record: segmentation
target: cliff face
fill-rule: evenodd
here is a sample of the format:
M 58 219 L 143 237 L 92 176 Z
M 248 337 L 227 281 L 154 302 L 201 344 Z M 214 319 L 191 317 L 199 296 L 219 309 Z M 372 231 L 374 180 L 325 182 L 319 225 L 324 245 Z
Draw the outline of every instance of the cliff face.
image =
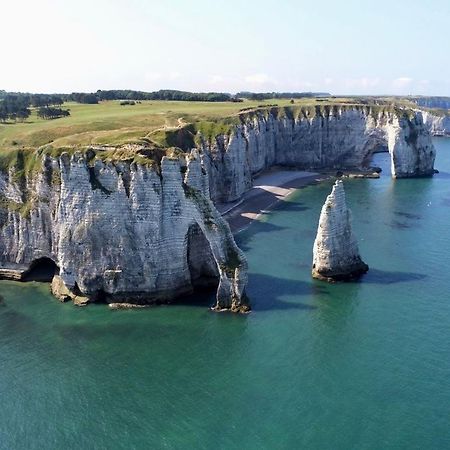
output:
M 311 170 L 330 169 L 358 169 L 365 168 L 369 165 L 372 153 L 379 148 L 386 148 L 391 154 L 392 175 L 396 178 L 431 175 L 433 171 L 435 152 L 428 129 L 425 127 L 420 112 L 408 117 L 401 112 L 375 111 L 369 108 L 344 107 L 340 108 L 336 107 L 323 114 L 309 114 L 302 111 L 296 115 L 291 113 L 281 116 L 279 110 L 273 110 L 267 114 L 257 113 L 248 116 L 227 135 L 221 135 L 210 141 L 205 140 L 201 146 L 204 163 L 208 170 L 212 200 L 225 202 L 237 200 L 252 184 L 252 177 L 259 172 L 274 165 L 281 165 Z
M 423 97 L 411 98 L 411 100 L 415 102 L 418 106 L 432 108 L 446 109 L 450 109 L 450 97 L 442 97 L 432 96 L 430 97 Z
M 351 224 L 351 213 L 347 206 L 344 189 L 342 181 L 338 180 L 333 187 L 331 194 L 328 196 L 322 208 L 316 237 L 313 248 L 313 256 L 312 277 L 329 281 L 351 279 L 366 272 L 369 268 L 361 259 L 356 238 L 353 234 Z
M 0 213 L 0 274 L 7 277 L 18 276 L 44 258 L 52 260 L 58 268 L 53 283 L 53 292 L 62 299 L 70 298 L 80 303 L 102 299 L 111 302 L 145 303 L 170 300 L 178 295 L 191 292 L 194 286 L 212 283 L 218 285 L 216 309 L 228 309 L 242 311 L 247 309 L 244 291 L 247 277 L 247 265 L 244 254 L 236 245 L 228 225 L 209 200 L 208 179 L 197 155 L 195 151 L 189 156 L 184 176 L 178 160 L 163 158 L 160 173 L 156 168 L 134 163 L 119 162 L 109 163 L 77 153 L 69 157 L 67 153 L 58 158 L 43 156 L 39 169 L 21 174 L 13 167 L 7 172 L 0 175 L 1 206 Z
M 404 112 L 348 106 L 312 109 L 279 108 L 242 115 L 240 124 L 231 125 L 230 133 L 215 133 L 212 139 L 200 141 L 199 148 L 175 159 L 164 157 L 160 166 L 150 166 L 140 158 L 124 160 L 112 158 L 113 162 L 106 162 L 92 151 L 54 156 L 40 150 L 33 153 L 18 152 L 15 163 L 6 165 L 2 155 L 0 177 L 0 278 L 25 279 L 34 267 L 51 260 L 55 266 L 52 289 L 57 297 L 81 304 L 91 301 L 142 303 L 169 301 L 175 297 L 192 291 L 195 286 L 217 284 L 216 309 L 247 310 L 248 306 L 244 290 L 247 279 L 247 264 L 244 256 L 235 243 L 229 227 L 210 201 L 233 201 L 251 187 L 254 175 L 276 164 L 306 169 L 359 169 L 368 166 L 372 152 L 382 147 L 391 153 L 393 177 L 405 177 L 433 174 L 434 149 L 420 113 L 407 116 Z M 134 155 L 136 149 L 131 148 L 127 156 Z
M 433 112 L 427 111 L 422 111 L 423 119 L 425 124 L 429 130 L 432 135 L 450 135 L 450 115 L 443 115 L 433 114 Z

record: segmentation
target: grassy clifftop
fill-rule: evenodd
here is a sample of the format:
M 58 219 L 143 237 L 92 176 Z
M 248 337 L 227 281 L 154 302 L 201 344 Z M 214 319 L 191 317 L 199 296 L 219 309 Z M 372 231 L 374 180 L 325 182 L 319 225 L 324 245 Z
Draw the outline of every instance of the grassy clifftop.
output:
M 270 116 L 280 119 L 284 118 L 298 120 L 322 117 L 337 116 L 341 110 L 349 109 L 358 110 L 365 114 L 377 117 L 384 114 L 395 114 L 411 120 L 415 112 L 407 105 L 398 103 L 394 104 L 387 103 L 367 104 L 357 103 L 351 99 L 344 101 L 338 101 L 307 102 L 281 105 L 267 104 L 260 104 L 254 107 L 241 108 L 241 110 L 229 116 L 213 118 L 208 120 L 202 119 L 173 128 L 159 129 L 147 134 L 145 140 L 163 148 L 170 147 L 177 147 L 187 151 L 198 144 L 200 136 L 207 141 L 213 141 L 216 136 L 230 134 L 237 125 L 262 117 L 266 118 Z
M 107 101 L 92 105 L 73 103 L 64 103 L 70 111 L 70 116 L 54 120 L 45 120 L 37 118 L 36 111 L 32 111 L 32 115 L 23 123 L 0 123 L 0 150 L 4 150 L 18 147 L 35 148 L 48 144 L 58 147 L 96 145 L 118 145 L 129 142 L 138 142 L 156 130 L 177 128 L 180 124 L 192 122 L 214 120 L 238 113 L 241 108 L 252 107 L 269 102 L 246 102 L 240 103 L 218 102 L 143 101 L 134 105 L 121 106 L 119 101 Z M 279 104 L 288 104 L 287 100 L 279 100 Z
M 221 102 L 144 101 L 133 105 L 122 106 L 119 101 L 107 101 L 92 105 L 70 103 L 66 104 L 72 114 L 68 117 L 52 120 L 39 119 L 34 110 L 31 117 L 23 123 L 0 123 L 0 169 L 4 170 L 17 164 L 22 158 L 24 166 L 23 170 L 27 171 L 39 164 L 43 153 L 58 157 L 63 151 L 73 152 L 79 149 L 85 150 L 91 146 L 105 146 L 102 150 L 97 151 L 96 157 L 108 160 L 134 161 L 147 164 L 158 163 L 165 152 L 172 153 L 174 147 L 185 151 L 195 146 L 200 135 L 207 140 L 213 140 L 218 134 L 228 134 L 239 124 L 261 115 L 294 118 L 310 118 L 335 114 L 342 108 L 356 108 L 372 114 L 389 111 L 400 111 L 398 106 L 411 106 L 408 102 L 397 99 L 330 98 L 326 99 L 305 98 L 295 100 L 294 104 L 284 99 L 275 99 L 263 101 Z M 135 150 L 131 147 L 117 149 L 124 144 L 140 144 L 141 150 Z
M 0 123 L 0 151 L 17 148 L 37 148 L 51 143 L 54 147 L 64 147 L 96 145 L 120 145 L 126 143 L 149 142 L 153 137 L 157 142 L 166 131 L 175 130 L 187 124 L 193 124 L 197 130 L 208 136 L 222 129 L 226 131 L 227 125 L 235 121 L 237 114 L 267 108 L 275 104 L 281 108 L 291 106 L 289 100 L 281 99 L 273 99 L 264 101 L 246 101 L 238 103 L 224 102 L 143 101 L 134 105 L 121 106 L 119 101 L 106 101 L 92 105 L 73 103 L 64 104 L 70 111 L 70 116 L 54 120 L 44 120 L 37 117 L 36 110 L 24 123 Z M 364 100 L 360 98 L 338 98 L 322 99 L 307 98 L 295 100 L 294 109 L 323 107 L 341 104 L 350 105 L 362 104 Z M 382 99 L 388 102 L 392 100 Z

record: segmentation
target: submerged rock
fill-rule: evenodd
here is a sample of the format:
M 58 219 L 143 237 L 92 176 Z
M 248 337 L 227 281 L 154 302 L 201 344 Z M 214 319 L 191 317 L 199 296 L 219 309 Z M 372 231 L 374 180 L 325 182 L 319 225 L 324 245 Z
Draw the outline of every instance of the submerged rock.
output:
M 352 279 L 368 271 L 368 265 L 363 262 L 360 256 L 357 242 L 351 227 L 351 213 L 347 206 L 344 189 L 342 181 L 338 180 L 334 185 L 331 193 L 327 198 L 321 212 L 317 235 L 314 243 L 313 252 L 313 257 L 312 276 L 315 278 L 330 281 L 345 280 Z

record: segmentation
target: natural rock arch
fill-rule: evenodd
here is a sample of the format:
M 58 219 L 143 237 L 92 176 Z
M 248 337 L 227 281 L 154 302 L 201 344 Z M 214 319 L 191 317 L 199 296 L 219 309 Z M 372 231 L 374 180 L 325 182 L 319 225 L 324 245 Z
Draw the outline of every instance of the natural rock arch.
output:
M 244 291 L 247 283 L 247 272 L 248 268 L 245 256 L 236 244 L 233 238 L 229 225 L 212 205 L 211 201 L 199 195 L 198 190 L 192 199 L 195 206 L 195 222 L 189 226 L 190 231 L 196 233 L 194 240 L 207 246 L 210 259 L 206 266 L 193 266 L 189 269 L 192 277 L 192 269 L 195 267 L 197 277 L 210 273 L 215 273 L 217 286 L 216 303 L 213 309 L 218 311 L 229 310 L 236 312 L 246 312 L 250 310 L 248 301 Z M 205 215 L 205 206 L 211 208 Z M 189 263 L 189 255 L 186 259 Z M 191 263 L 193 262 L 191 253 Z
M 217 290 L 215 310 L 229 310 L 237 312 L 246 312 L 250 310 L 249 303 L 244 291 L 247 280 L 247 272 L 248 268 L 245 256 L 236 244 L 228 224 L 215 207 L 209 197 L 209 187 L 204 183 L 205 177 L 201 175 L 203 171 L 198 153 L 194 151 L 189 159 L 184 180 L 184 201 L 191 205 L 192 219 L 189 228 L 194 224 L 193 231 L 197 227 L 202 233 L 203 242 L 207 241 L 217 268 L 219 282 Z M 171 161 L 163 157 L 163 173 L 171 165 L 178 166 L 178 162 Z M 212 263 L 208 263 L 211 268 Z
M 388 142 L 386 134 L 380 130 L 375 130 L 378 132 L 370 134 L 369 136 L 363 150 L 363 154 L 364 156 L 362 164 L 363 168 L 368 168 L 371 164 L 374 153 L 389 153 L 392 159 L 391 153 L 388 147 Z
M 205 235 L 197 223 L 190 225 L 186 234 L 186 258 L 191 280 L 191 284 L 194 289 L 198 288 L 217 287 L 219 280 L 219 271 L 213 255 L 211 247 Z
M 217 136 L 214 140 L 201 140 L 202 159 L 208 172 L 211 197 L 214 201 L 224 203 L 238 200 L 251 187 L 253 178 L 260 172 L 273 166 L 284 166 L 313 171 L 330 170 L 359 170 L 369 168 L 371 155 L 381 146 L 389 151 L 391 158 L 391 174 L 393 178 L 428 176 L 434 174 L 434 162 L 435 152 L 428 129 L 424 124 L 420 113 L 412 111 L 387 107 L 378 108 L 349 106 L 336 109 L 331 113 L 316 114 L 311 117 L 300 114 L 296 117 L 280 116 L 279 111 L 269 112 L 255 112 L 250 116 L 242 117 L 241 123 L 231 130 L 229 134 Z

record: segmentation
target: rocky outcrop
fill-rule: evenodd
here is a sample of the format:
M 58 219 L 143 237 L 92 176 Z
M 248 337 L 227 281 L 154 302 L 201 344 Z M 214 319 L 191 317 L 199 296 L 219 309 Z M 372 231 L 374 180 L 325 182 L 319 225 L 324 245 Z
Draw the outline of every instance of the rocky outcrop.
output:
M 288 166 L 306 170 L 359 170 L 368 168 L 373 153 L 382 149 L 389 151 L 391 155 L 393 177 L 398 178 L 433 175 L 435 152 L 428 129 L 424 125 L 421 113 L 396 109 L 384 109 L 376 107 L 337 106 L 305 109 L 299 108 L 275 108 L 241 115 L 241 123 L 231 128 L 229 134 L 221 134 L 212 139 L 204 139 L 200 146 L 204 165 L 208 170 L 211 196 L 214 201 L 227 202 L 236 200 L 251 187 L 253 177 L 262 171 L 274 165 Z
M 169 301 L 182 294 L 190 293 L 196 286 L 217 285 L 217 300 L 214 308 L 218 310 L 247 311 L 249 308 L 244 291 L 247 279 L 247 265 L 245 257 L 234 241 L 229 227 L 209 199 L 208 178 L 197 153 L 193 151 L 182 165 L 178 159 L 164 157 L 159 166 L 126 161 L 106 162 L 89 154 L 75 153 L 71 155 L 64 153 L 59 157 L 40 156 L 32 170 L 29 162 L 13 165 L 0 175 L 0 274 L 20 274 L 43 258 L 52 260 L 58 268 L 52 283 L 52 290 L 58 298 L 84 304 L 89 301 L 99 301 L 144 304 Z M 22 154 L 17 160 L 30 157 Z
M 351 221 L 351 213 L 347 206 L 344 189 L 342 181 L 338 180 L 334 185 L 331 193 L 327 198 L 322 208 L 319 221 L 318 230 L 313 249 L 313 256 L 312 277 L 328 281 L 346 280 L 355 278 L 368 271 L 368 267 L 361 259 L 356 239 L 352 232 Z

